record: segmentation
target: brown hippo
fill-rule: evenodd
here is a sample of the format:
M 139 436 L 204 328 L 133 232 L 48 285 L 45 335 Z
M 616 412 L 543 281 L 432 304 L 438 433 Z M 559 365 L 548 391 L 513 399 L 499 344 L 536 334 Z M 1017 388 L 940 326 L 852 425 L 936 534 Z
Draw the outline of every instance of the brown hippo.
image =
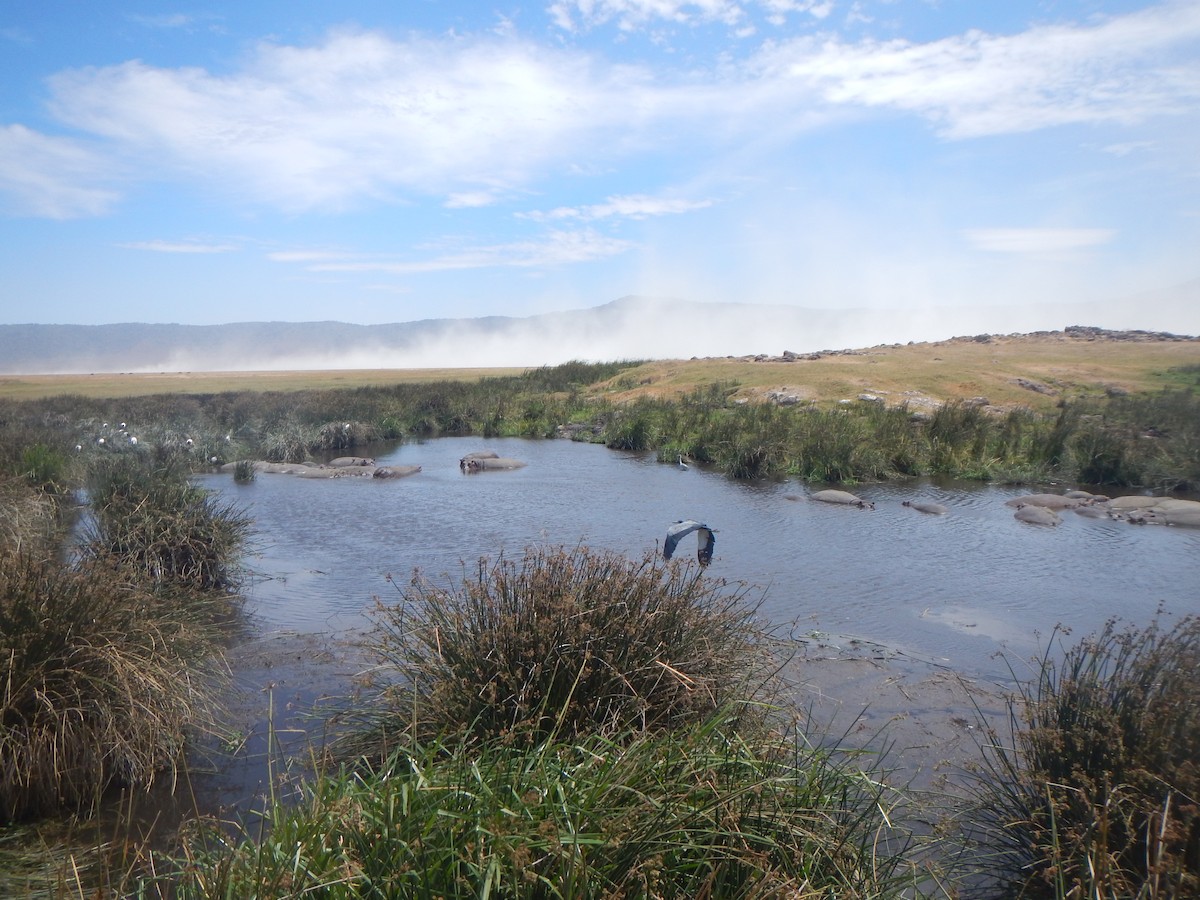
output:
M 834 504 L 856 506 L 863 509 L 869 508 L 874 509 L 874 503 L 866 501 L 851 493 L 839 490 L 829 489 L 816 492 L 810 495 L 811 499 L 816 501 Z
M 922 501 L 912 501 L 904 500 L 902 505 L 924 513 L 936 515 L 944 515 L 948 513 L 947 507 L 938 503 Z
M 354 467 L 366 467 L 375 465 L 375 460 L 371 458 L 352 456 L 334 458 L 327 464 L 331 467 L 337 468 Z
M 498 453 L 490 450 L 482 450 L 480 451 L 473 451 L 460 458 L 459 464 L 462 471 L 468 471 L 471 462 L 475 460 L 491 459 L 495 459 L 499 458 Z
M 1039 493 L 1012 498 L 1007 501 L 1005 505 L 1012 507 L 1033 506 L 1052 510 L 1073 509 L 1081 505 L 1084 501 L 1080 499 L 1057 494 Z
M 464 472 L 473 473 L 482 471 L 518 469 L 527 465 L 525 462 L 511 458 L 493 457 L 477 457 L 461 460 L 460 466 Z
M 1038 505 L 1023 505 L 1018 508 L 1013 517 L 1019 521 L 1034 525 L 1057 526 L 1062 520 L 1054 510 Z

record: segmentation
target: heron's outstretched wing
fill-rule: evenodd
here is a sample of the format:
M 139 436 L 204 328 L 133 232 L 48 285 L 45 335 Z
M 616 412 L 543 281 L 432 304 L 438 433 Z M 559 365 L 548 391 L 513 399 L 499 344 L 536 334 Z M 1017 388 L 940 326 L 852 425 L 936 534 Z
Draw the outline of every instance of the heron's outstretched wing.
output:
M 715 536 L 712 530 L 706 526 L 702 526 L 697 530 L 698 544 L 697 556 L 699 563 L 702 567 L 707 566 L 711 561 L 715 543 Z
M 664 559 L 671 560 L 680 540 L 694 531 L 697 532 L 698 544 L 697 558 L 702 566 L 708 565 L 711 560 L 715 539 L 713 531 L 705 524 L 691 520 L 679 521 L 668 527 L 663 551 Z
M 675 523 L 668 527 L 663 550 L 664 559 L 670 560 L 674 553 L 680 540 L 687 535 L 700 528 L 704 527 L 701 523 L 690 520 L 684 520 Z

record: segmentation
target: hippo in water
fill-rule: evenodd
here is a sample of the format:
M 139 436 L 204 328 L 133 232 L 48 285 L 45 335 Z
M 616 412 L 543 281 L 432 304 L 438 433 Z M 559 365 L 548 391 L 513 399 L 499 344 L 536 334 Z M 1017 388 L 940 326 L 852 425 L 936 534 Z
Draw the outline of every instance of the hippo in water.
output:
M 815 492 L 811 495 L 811 499 L 816 501 L 834 504 L 855 506 L 865 509 L 874 509 L 874 503 L 866 501 L 851 493 L 839 490 L 830 489 Z
M 936 515 L 944 515 L 948 513 L 947 507 L 938 503 L 922 501 L 912 501 L 904 500 L 902 505 L 924 513 Z
M 1062 520 L 1054 510 L 1038 505 L 1023 505 L 1018 508 L 1014 516 L 1017 520 L 1028 524 L 1050 526 L 1055 526 L 1060 524 Z
M 511 458 L 493 457 L 475 457 L 471 458 L 464 458 L 459 464 L 463 472 L 472 473 L 494 470 L 508 470 L 521 468 L 525 466 L 525 462 Z
M 1006 500 L 1005 505 L 1018 508 L 1029 506 L 1039 507 L 1051 510 L 1073 509 L 1085 503 L 1082 499 L 1063 495 L 1046 493 L 1040 493 L 1020 496 Z

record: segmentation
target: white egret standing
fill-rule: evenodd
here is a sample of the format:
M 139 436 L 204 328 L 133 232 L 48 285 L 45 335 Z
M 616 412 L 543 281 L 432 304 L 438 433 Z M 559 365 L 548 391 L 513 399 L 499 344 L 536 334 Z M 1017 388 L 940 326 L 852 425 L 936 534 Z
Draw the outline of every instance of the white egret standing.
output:
M 701 566 L 706 566 L 711 562 L 715 541 L 714 531 L 705 524 L 690 520 L 681 520 L 668 527 L 663 550 L 664 559 L 670 560 L 680 540 L 695 530 L 698 541 L 697 558 Z

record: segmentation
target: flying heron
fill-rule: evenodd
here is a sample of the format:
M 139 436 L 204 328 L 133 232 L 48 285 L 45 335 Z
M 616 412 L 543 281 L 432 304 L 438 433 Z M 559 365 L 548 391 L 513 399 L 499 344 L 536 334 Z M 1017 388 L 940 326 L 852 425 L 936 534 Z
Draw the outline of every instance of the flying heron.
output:
M 698 545 L 697 558 L 701 566 L 706 566 L 711 562 L 715 540 L 714 531 L 707 525 L 691 520 L 681 520 L 668 527 L 663 550 L 664 559 L 670 560 L 680 540 L 693 531 L 697 532 Z

